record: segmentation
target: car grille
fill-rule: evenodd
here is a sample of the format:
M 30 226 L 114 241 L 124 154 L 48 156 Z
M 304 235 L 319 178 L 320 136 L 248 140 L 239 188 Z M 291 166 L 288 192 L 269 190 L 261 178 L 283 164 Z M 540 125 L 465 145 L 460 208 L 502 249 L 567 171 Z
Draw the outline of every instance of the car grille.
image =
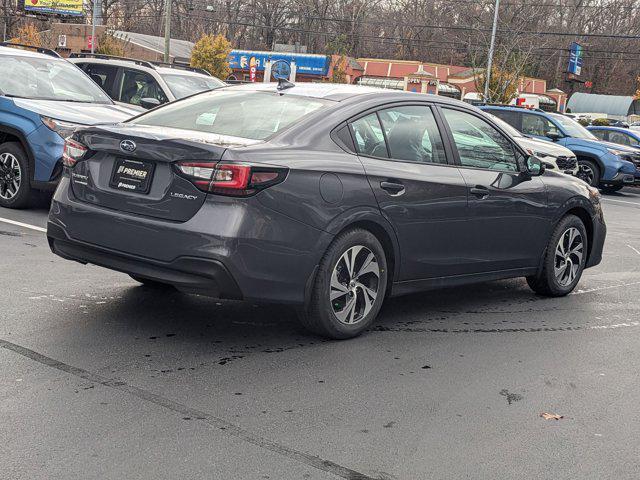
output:
M 566 156 L 560 156 L 556 158 L 556 162 L 560 170 L 573 170 L 577 165 L 577 160 L 575 156 L 568 157 Z
M 636 169 L 636 171 L 640 171 L 640 154 L 632 154 L 628 155 L 623 155 L 622 157 L 623 159 L 631 162 L 635 165 Z

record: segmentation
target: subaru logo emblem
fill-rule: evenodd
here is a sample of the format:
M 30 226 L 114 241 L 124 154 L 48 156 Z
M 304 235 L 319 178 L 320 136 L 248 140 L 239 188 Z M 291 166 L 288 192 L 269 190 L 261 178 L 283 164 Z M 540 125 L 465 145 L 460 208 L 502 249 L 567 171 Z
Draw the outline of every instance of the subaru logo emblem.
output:
M 120 149 L 125 152 L 131 153 L 135 151 L 137 147 L 135 143 L 131 140 L 124 140 L 120 142 Z

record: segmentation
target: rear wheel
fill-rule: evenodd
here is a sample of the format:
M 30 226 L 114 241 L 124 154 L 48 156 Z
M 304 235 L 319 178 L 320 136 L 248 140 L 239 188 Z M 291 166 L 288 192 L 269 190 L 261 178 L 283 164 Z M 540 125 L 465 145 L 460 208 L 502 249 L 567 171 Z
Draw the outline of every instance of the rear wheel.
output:
M 594 187 L 598 187 L 600 180 L 600 169 L 594 161 L 586 159 L 579 159 L 578 164 L 579 168 L 577 176 L 590 185 Z
M 301 323 L 311 331 L 320 335 L 335 339 L 344 339 L 356 336 L 369 327 L 376 317 L 384 300 L 388 276 L 385 252 L 377 238 L 371 232 L 360 229 L 354 229 L 343 233 L 335 239 L 321 260 L 308 306 L 300 313 Z
M 528 284 L 536 293 L 547 296 L 564 296 L 572 291 L 580 280 L 586 262 L 587 252 L 587 236 L 585 227 L 581 219 L 573 215 L 567 215 L 557 225 L 549 241 L 546 251 L 542 269 L 538 275 L 527 277 Z
M 26 154 L 20 144 L 13 142 L 8 142 L 0 145 L 0 206 L 11 208 L 23 208 L 29 205 L 32 192 L 29 179 L 30 179 L 29 168 Z

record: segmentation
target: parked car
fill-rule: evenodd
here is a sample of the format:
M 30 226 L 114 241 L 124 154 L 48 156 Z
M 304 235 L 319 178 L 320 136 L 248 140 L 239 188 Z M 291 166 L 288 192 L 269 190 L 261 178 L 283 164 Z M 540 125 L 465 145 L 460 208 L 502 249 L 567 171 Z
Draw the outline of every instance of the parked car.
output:
M 295 85 L 286 82 L 225 87 L 170 103 L 118 125 L 89 127 L 75 132 L 67 141 L 64 178 L 55 193 L 46 230 L 52 251 L 61 257 L 125 272 L 144 284 L 171 284 L 183 291 L 225 298 L 297 304 L 306 327 L 332 339 L 356 336 L 372 324 L 386 296 L 486 280 L 523 276 L 538 294 L 561 297 L 574 289 L 584 269 L 600 263 L 606 230 L 598 190 L 571 176 L 546 170 L 540 160 L 526 153 L 502 128 L 474 106 L 441 96 L 419 95 L 348 85 L 314 84 Z
M 539 110 L 532 110 L 511 106 L 500 106 L 488 105 L 480 107 L 485 111 L 497 116 L 527 136 L 555 143 L 565 147 L 572 151 L 576 155 L 580 171 L 578 175 L 589 184 L 600 188 L 606 192 L 617 191 L 625 185 L 632 185 L 635 181 L 636 166 L 626 158 L 634 153 L 632 149 L 611 143 L 602 142 L 584 127 L 574 120 L 562 114 L 546 112 Z
M 155 62 L 97 54 L 81 53 L 73 53 L 69 60 L 81 68 L 114 100 L 146 109 L 150 109 L 162 104 L 194 94 L 224 86 L 224 82 L 212 76 L 205 70 L 174 64 Z
M 497 124 L 505 131 L 528 153 L 535 156 L 544 162 L 546 170 L 554 170 L 576 176 L 579 170 L 576 157 L 572 151 L 557 144 L 525 136 L 513 127 L 498 117 L 488 113 Z
M 51 50 L 1 43 L 0 48 L 0 90 L 0 207 L 20 208 L 28 205 L 35 190 L 53 190 L 61 175 L 64 139 L 78 127 L 104 122 L 117 122 L 128 118 L 137 112 L 131 109 L 118 106 L 79 69 Z

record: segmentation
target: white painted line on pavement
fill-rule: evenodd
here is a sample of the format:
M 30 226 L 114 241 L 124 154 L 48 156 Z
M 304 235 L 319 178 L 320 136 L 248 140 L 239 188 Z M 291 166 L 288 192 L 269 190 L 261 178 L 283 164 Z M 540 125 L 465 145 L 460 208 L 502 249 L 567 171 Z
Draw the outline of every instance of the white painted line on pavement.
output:
M 40 232 L 45 232 L 46 234 L 46 228 L 44 228 L 24 223 L 0 217 L 0 222 L 2 222 L 22 227 Z
M 607 202 L 615 202 L 632 205 L 640 207 L 640 203 L 638 202 L 633 202 L 620 200 L 608 198 L 603 198 L 601 199 Z
M 627 245 L 627 247 L 628 247 L 633 250 L 633 251 L 639 255 L 640 255 L 640 251 L 634 247 L 630 245 Z
M 577 290 L 570 293 L 570 295 L 574 295 L 590 293 L 592 292 L 604 290 L 629 286 L 636 285 L 640 284 L 640 281 L 636 281 L 638 282 L 633 282 L 629 283 L 612 285 L 594 288 L 585 290 Z

